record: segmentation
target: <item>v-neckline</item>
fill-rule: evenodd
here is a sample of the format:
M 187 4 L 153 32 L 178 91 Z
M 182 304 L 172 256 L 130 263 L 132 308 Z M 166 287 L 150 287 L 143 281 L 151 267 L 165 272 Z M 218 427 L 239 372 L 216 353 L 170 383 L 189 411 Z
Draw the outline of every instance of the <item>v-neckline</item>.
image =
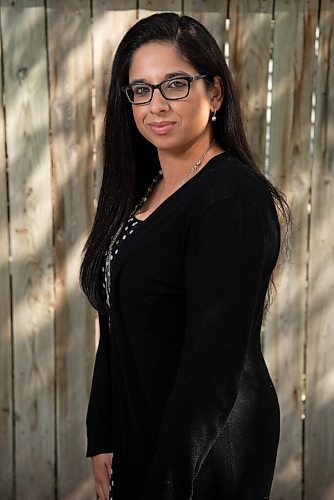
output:
M 192 177 L 173 192 L 158 205 L 153 212 L 152 212 L 144 219 L 139 219 L 133 214 L 132 216 L 134 220 L 140 223 L 144 223 L 148 221 L 158 212 L 176 195 L 179 193 L 188 185 L 204 172 L 208 170 L 208 166 L 217 158 L 223 155 L 227 154 L 227 151 L 222 151 L 208 160 L 208 161 L 201 170 Z

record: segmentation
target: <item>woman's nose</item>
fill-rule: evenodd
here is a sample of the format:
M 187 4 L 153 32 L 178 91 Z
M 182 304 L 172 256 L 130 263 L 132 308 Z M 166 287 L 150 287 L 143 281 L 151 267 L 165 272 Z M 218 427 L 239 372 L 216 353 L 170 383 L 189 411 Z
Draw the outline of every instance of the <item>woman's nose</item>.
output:
M 161 111 L 165 111 L 169 109 L 169 104 L 168 100 L 164 98 L 159 89 L 154 89 L 152 99 L 149 105 L 152 113 L 158 113 Z

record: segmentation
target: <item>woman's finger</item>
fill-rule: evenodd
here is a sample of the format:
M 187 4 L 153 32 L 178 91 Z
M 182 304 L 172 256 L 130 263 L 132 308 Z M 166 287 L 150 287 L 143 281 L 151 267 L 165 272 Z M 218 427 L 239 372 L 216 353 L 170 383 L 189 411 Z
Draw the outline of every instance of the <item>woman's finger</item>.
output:
M 98 496 L 101 500 L 109 500 L 109 496 L 110 482 L 108 479 L 103 478 L 103 479 L 95 482 L 96 492 Z
M 103 489 L 101 483 L 97 483 L 97 482 L 95 483 L 96 487 L 96 492 L 100 500 L 108 500 L 108 495 L 107 498 L 104 494 Z
M 110 486 L 109 480 L 104 480 L 102 484 L 102 490 L 105 500 L 108 500 L 109 498 L 109 490 Z

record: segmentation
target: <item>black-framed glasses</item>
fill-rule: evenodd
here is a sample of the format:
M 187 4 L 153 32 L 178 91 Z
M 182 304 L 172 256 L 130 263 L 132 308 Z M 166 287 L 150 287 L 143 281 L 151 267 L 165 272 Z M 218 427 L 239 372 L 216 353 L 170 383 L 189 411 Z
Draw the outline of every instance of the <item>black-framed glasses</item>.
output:
M 152 99 L 154 90 L 158 89 L 163 97 L 168 100 L 177 100 L 186 98 L 189 95 L 191 82 L 206 78 L 210 75 L 206 74 L 205 75 L 187 76 L 180 76 L 169 79 L 155 85 L 147 83 L 135 83 L 122 87 L 122 88 L 131 104 L 136 105 L 141 105 L 148 104 Z

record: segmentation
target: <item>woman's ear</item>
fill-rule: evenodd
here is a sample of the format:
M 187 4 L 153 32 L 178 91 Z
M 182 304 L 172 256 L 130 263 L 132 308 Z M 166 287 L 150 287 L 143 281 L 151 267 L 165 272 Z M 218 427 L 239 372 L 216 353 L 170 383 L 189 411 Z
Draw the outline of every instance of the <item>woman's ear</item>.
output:
M 212 110 L 216 109 L 217 110 L 220 108 L 223 102 L 223 85 L 222 80 L 220 76 L 215 76 L 213 82 L 210 93 L 211 95 L 211 100 Z

